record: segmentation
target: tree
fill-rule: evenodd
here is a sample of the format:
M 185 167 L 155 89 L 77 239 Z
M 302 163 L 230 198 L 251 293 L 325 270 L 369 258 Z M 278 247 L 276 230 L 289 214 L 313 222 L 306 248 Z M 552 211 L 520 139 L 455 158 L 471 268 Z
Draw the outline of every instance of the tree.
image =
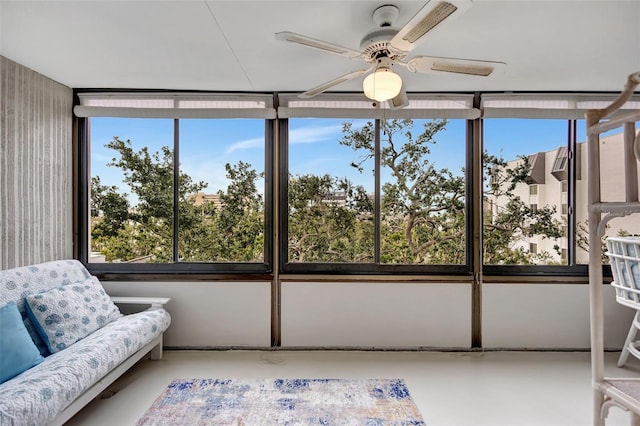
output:
M 484 217 L 483 243 L 484 249 L 484 262 L 488 264 L 521 264 L 542 263 L 550 258 L 550 253 L 532 254 L 518 242 L 528 241 L 533 236 L 540 235 L 544 238 L 556 239 L 563 236 L 561 224 L 554 217 L 556 206 L 533 207 L 524 203 L 514 192 L 518 184 L 528 184 L 531 167 L 527 156 L 520 157 L 520 161 L 511 166 L 501 157 L 490 155 L 485 152 L 483 156 L 485 187 L 484 193 L 485 201 L 492 205 L 492 210 L 485 210 Z M 554 248 L 560 255 L 560 247 L 556 244 Z
M 261 175 L 251 168 L 250 164 L 240 161 L 237 165 L 233 166 L 226 164 L 226 177 L 231 181 L 225 193 L 222 189 L 218 192 L 222 206 L 212 228 L 214 229 L 220 246 L 215 253 L 210 253 L 209 257 L 218 261 L 237 262 L 263 261 L 264 243 L 264 208 L 262 196 L 258 191 L 256 181 Z
M 457 172 L 437 167 L 431 156 L 431 149 L 448 124 L 446 120 L 426 121 L 415 135 L 414 122 L 409 119 L 381 120 L 383 134 L 379 158 L 386 181 L 382 184 L 380 218 L 381 262 L 388 264 L 464 264 L 466 260 L 466 186 L 463 169 Z M 152 155 L 146 147 L 134 152 L 131 142 L 116 137 L 106 145 L 119 154 L 108 165 L 120 169 L 132 196 L 121 193 L 117 187 L 102 185 L 98 177 L 92 180 L 92 249 L 101 251 L 111 260 L 127 261 L 143 257 L 152 262 L 173 262 L 174 169 L 172 152 L 167 146 Z M 291 262 L 374 262 L 374 215 L 373 198 L 363 187 L 343 178 L 326 175 L 305 174 L 290 177 L 288 192 L 288 255 Z M 264 201 L 256 183 L 264 176 L 242 161 L 234 165 L 227 164 L 225 168 L 229 186 L 217 193 L 219 202 L 196 204 L 196 194 L 206 188 L 206 182 L 196 182 L 186 173 L 180 172 L 178 180 L 178 254 L 181 261 L 255 262 L 264 260 Z M 516 194 L 517 187 L 528 183 L 531 167 L 527 158 L 512 162 L 484 153 L 485 202 L 493 207 L 484 211 L 484 262 L 495 264 L 521 264 L 549 262 L 550 253 L 530 253 L 525 243 L 533 236 L 556 239 L 562 236 L 560 223 L 554 219 L 555 206 L 535 208 L 524 203 Z M 350 164 L 361 173 L 372 173 L 364 168 L 375 156 L 374 123 L 370 122 L 359 129 L 345 122 L 339 143 L 352 149 L 356 157 Z M 136 197 L 138 203 L 130 207 L 128 199 Z
M 106 145 L 119 154 L 108 165 L 122 170 L 124 182 L 137 200 L 137 204 L 130 208 L 126 194 L 118 192 L 118 187 L 102 185 L 98 176 L 92 180 L 92 249 L 104 253 L 108 261 L 128 261 L 143 258 L 150 262 L 173 262 L 174 203 L 173 182 L 173 152 L 167 147 L 162 147 L 160 151 L 150 154 L 146 147 L 135 152 L 129 139 L 124 141 L 116 137 Z M 205 182 L 196 182 L 186 173 L 180 172 L 178 179 L 178 256 L 181 261 L 261 261 L 264 246 L 263 225 L 263 205 L 256 187 L 256 180 L 261 176 L 246 164 L 240 162 L 237 166 L 226 165 L 227 177 L 232 181 L 227 190 L 219 192 L 221 203 L 219 209 L 212 204 L 196 205 L 195 195 L 208 186 Z
M 414 122 L 409 119 L 381 120 L 382 139 L 380 157 L 381 167 L 390 169 L 391 179 L 382 186 L 382 202 L 381 259 L 383 263 L 461 264 L 465 262 L 465 183 L 462 173 L 456 174 L 446 168 L 437 168 L 430 156 L 430 147 L 437 142 L 437 135 L 446 129 L 447 120 L 434 120 L 426 122 L 418 135 L 414 137 Z M 527 181 L 531 167 L 526 157 L 522 162 L 510 166 L 504 159 L 484 153 L 484 173 L 488 183 L 485 195 L 505 202 L 496 213 L 485 212 L 484 245 L 485 263 L 535 263 L 549 258 L 549 253 L 533 254 L 516 243 L 536 235 L 555 239 L 562 236 L 560 223 L 553 218 L 556 208 L 549 205 L 535 210 L 521 201 L 514 193 L 516 186 Z M 374 124 L 370 122 L 360 129 L 354 129 L 350 122 L 343 125 L 343 136 L 340 143 L 362 154 L 357 161 L 352 162 L 352 166 L 363 172 L 363 164 L 375 156 L 374 135 Z
M 384 142 L 381 147 L 380 157 L 381 167 L 390 169 L 391 179 L 382 186 L 382 217 L 381 260 L 385 263 L 463 263 L 465 247 L 464 197 L 465 193 L 464 177 L 455 175 L 446 168 L 438 169 L 430 159 L 430 146 L 436 143 L 436 134 L 444 130 L 447 124 L 447 120 L 434 120 L 425 123 L 422 131 L 415 138 L 413 134 L 413 120 L 408 119 L 381 120 Z M 359 159 L 351 164 L 363 173 L 362 165 L 375 156 L 374 133 L 374 124 L 370 122 L 356 130 L 349 122 L 343 125 L 343 136 L 340 143 L 362 153 Z
M 129 217 L 129 203 L 126 197 L 119 193 L 117 186 L 106 186 L 101 184 L 100 177 L 92 177 L 91 182 L 91 192 L 92 196 L 90 205 L 91 211 L 91 216 L 98 219 L 94 224 L 92 231 L 92 238 L 109 237 L 117 235 L 118 231 L 124 226 Z
M 333 178 L 329 175 L 318 176 L 309 174 L 291 178 L 289 182 L 289 260 L 295 262 L 373 262 L 373 228 L 371 220 L 374 205 L 362 186 L 354 185 L 346 179 Z

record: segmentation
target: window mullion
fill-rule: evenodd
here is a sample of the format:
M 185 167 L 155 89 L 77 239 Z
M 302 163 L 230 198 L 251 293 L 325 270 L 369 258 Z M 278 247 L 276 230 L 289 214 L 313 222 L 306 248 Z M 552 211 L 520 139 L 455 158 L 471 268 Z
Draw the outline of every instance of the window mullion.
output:
M 467 197 L 467 212 L 469 212 L 467 221 L 468 235 L 466 247 L 468 251 L 467 260 L 472 273 L 471 296 L 471 348 L 482 348 L 482 294 L 484 255 L 483 240 L 483 210 L 484 206 L 483 179 L 483 154 L 484 150 L 483 123 L 481 119 L 477 119 L 468 122 L 467 131 L 467 155 L 469 167 L 467 174 L 467 194 L 471 193 L 471 197 Z M 475 102 L 479 102 L 478 97 Z
M 381 162 L 381 155 L 380 150 L 381 144 L 380 139 L 380 119 L 375 119 L 374 140 L 374 189 L 374 263 L 378 265 L 381 261 L 380 249 L 381 251 L 381 190 L 380 186 L 381 182 L 380 172 Z
M 577 120 L 568 120 L 568 174 L 567 197 L 567 265 L 576 265 L 576 234 L 577 230 L 576 225 L 576 193 L 577 163 Z
M 179 177 L 180 173 L 179 160 L 179 119 L 174 119 L 174 136 L 173 159 L 173 234 L 172 232 L 173 240 L 173 262 L 179 262 L 179 252 L 178 254 L 179 246 L 178 242 L 179 232 Z

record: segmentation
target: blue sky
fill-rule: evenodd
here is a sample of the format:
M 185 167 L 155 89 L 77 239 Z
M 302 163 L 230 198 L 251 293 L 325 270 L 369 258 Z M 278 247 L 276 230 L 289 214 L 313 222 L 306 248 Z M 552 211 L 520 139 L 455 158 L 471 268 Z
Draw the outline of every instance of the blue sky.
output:
M 210 184 L 204 192 L 213 193 L 226 187 L 225 163 L 234 164 L 241 160 L 250 163 L 258 171 L 264 171 L 264 119 L 182 119 L 180 123 L 180 161 L 182 169 L 197 181 L 202 180 Z M 338 177 L 346 177 L 355 182 L 363 184 L 368 191 L 373 191 L 373 179 L 369 173 L 360 174 L 348 164 L 359 159 L 359 154 L 338 144 L 342 136 L 341 127 L 343 120 L 333 119 L 290 119 L 290 136 L 289 167 L 292 174 L 328 174 Z M 92 176 L 100 176 L 102 183 L 121 187 L 125 193 L 129 191 L 122 183 L 122 173 L 114 167 L 106 166 L 117 153 L 104 146 L 115 137 L 131 140 L 135 151 L 146 145 L 151 153 L 159 151 L 162 146 L 173 147 L 173 119 L 162 119 L 91 118 L 91 158 Z M 491 154 L 500 155 L 509 160 L 516 157 L 554 149 L 566 143 L 567 121 L 563 120 L 485 119 L 485 147 Z M 455 173 L 459 172 L 465 161 L 464 143 L 466 126 L 464 120 L 450 120 L 445 130 L 437 135 L 437 143 L 431 146 L 431 161 L 435 162 L 437 168 L 448 168 Z M 578 142 L 584 141 L 584 121 L 578 124 Z M 418 133 L 422 127 L 422 121 L 417 119 L 414 134 Z M 353 120 L 354 127 L 362 126 L 367 120 Z

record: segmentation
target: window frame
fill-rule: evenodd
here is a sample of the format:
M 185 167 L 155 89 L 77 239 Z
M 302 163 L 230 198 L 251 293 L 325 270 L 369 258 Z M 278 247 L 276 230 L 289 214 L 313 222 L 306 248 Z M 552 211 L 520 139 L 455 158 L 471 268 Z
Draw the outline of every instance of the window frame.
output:
M 423 93 L 409 94 L 410 98 L 472 96 L 474 109 L 482 112 L 482 116 L 467 118 L 465 152 L 465 193 L 466 263 L 462 265 L 413 265 L 345 263 L 341 264 L 287 263 L 287 202 L 288 175 L 281 170 L 288 171 L 288 116 L 280 116 L 280 111 L 293 110 L 287 106 L 278 107 L 278 114 L 265 120 L 265 234 L 264 263 L 230 263 L 178 262 L 162 264 L 90 263 L 88 242 L 90 171 L 89 154 L 89 119 L 73 116 L 74 138 L 74 220 L 74 257 L 82 261 L 92 273 L 111 280 L 180 279 L 270 280 L 299 274 L 300 279 L 313 279 L 325 274 L 331 281 L 361 280 L 361 276 L 382 276 L 378 279 L 401 280 L 482 282 L 481 273 L 485 282 L 540 282 L 545 276 L 556 282 L 584 282 L 588 273 L 588 264 L 576 264 L 576 227 L 575 216 L 576 194 L 576 127 L 585 110 L 605 106 L 615 94 L 575 94 L 462 92 L 458 93 Z M 482 261 L 482 250 L 475 249 L 482 240 L 482 224 L 479 230 L 475 223 L 483 223 L 482 185 L 478 183 L 478 166 L 481 162 L 482 146 L 484 118 L 502 117 L 506 109 L 508 116 L 523 118 L 560 118 L 567 121 L 568 172 L 567 191 L 568 216 L 567 265 L 485 265 Z M 74 89 L 74 106 L 80 105 L 78 94 L 98 92 L 120 94 L 122 90 Z M 408 108 L 403 111 L 418 119 L 440 118 L 423 116 L 425 110 Z M 170 93 L 230 96 L 225 93 L 183 91 Z M 350 93 L 323 93 L 329 98 L 361 96 Z M 280 93 L 261 94 L 272 97 L 274 105 L 281 105 Z M 558 99 L 570 99 L 569 106 L 553 107 Z M 130 93 L 166 93 L 158 90 L 126 90 Z M 553 106 L 535 107 L 536 99 L 540 99 Z M 334 111 L 326 109 L 321 116 L 334 117 Z M 385 117 L 379 108 L 375 113 L 376 118 Z M 608 265 L 603 265 L 605 275 L 609 274 Z M 227 110 L 226 117 L 233 118 L 233 113 Z M 385 109 L 392 117 L 395 112 Z M 497 104 L 483 103 L 494 100 Z M 371 107 L 364 114 L 371 114 Z M 521 100 L 524 107 L 517 106 Z M 286 94 L 292 98 L 297 94 Z
M 376 183 L 374 218 L 374 258 L 376 262 L 364 263 L 288 262 L 288 211 L 289 139 L 289 117 L 332 118 L 347 120 L 361 118 L 373 121 L 377 129 L 381 120 L 403 117 L 402 111 L 374 109 L 354 108 L 340 108 L 335 112 L 324 111 L 322 107 L 309 108 L 299 107 L 303 112 L 298 112 L 285 103 L 293 98 L 284 95 L 286 118 L 279 118 L 279 146 L 280 158 L 278 162 L 280 195 L 278 208 L 281 213 L 279 219 L 279 246 L 278 250 L 279 272 L 283 274 L 336 275 L 358 275 L 411 276 L 419 275 L 430 276 L 459 276 L 468 279 L 472 278 L 473 250 L 473 229 L 470 224 L 472 210 L 470 177 L 472 172 L 471 154 L 473 137 L 469 119 L 465 124 L 465 257 L 465 263 L 452 265 L 428 264 L 388 264 L 380 262 L 380 171 L 378 155 L 376 154 L 374 179 Z M 409 108 L 408 118 L 423 120 L 443 118 L 462 118 L 453 116 L 449 117 L 437 117 L 438 110 L 429 111 Z M 359 95 L 349 94 L 334 95 L 326 94 L 325 98 L 359 102 L 371 107 L 371 102 Z M 428 94 L 410 96 L 410 100 L 430 102 L 447 96 Z M 474 114 L 475 109 L 470 101 L 475 96 L 467 93 L 446 95 L 469 100 L 467 114 Z M 375 143 L 379 150 L 380 142 L 379 131 L 377 131 Z M 461 115 L 463 111 L 451 112 L 447 110 L 443 114 L 452 114 Z M 322 96 L 319 96 L 318 104 L 322 102 Z M 304 104 L 302 101 L 295 100 L 296 103 Z
M 273 150 L 269 148 L 274 145 L 275 133 L 275 119 L 265 117 L 264 172 L 264 235 L 263 262 L 177 262 L 178 218 L 178 206 L 174 203 L 174 230 L 172 240 L 174 261 L 165 263 L 105 263 L 89 262 L 90 208 L 89 204 L 91 176 L 90 171 L 90 117 L 74 116 L 77 171 L 73 174 L 78 177 L 75 182 L 76 192 L 75 202 L 77 215 L 75 219 L 74 257 L 81 261 L 91 273 L 99 277 L 114 280 L 135 280 L 147 277 L 171 280 L 186 275 L 198 279 L 219 278 L 224 276 L 228 279 L 242 278 L 270 279 L 273 275 L 273 236 L 274 222 L 273 209 L 266 207 L 273 205 Z M 180 172 L 179 163 L 179 118 L 174 118 L 173 134 L 174 170 L 174 183 Z M 74 107 L 80 105 L 80 94 L 91 94 L 97 92 L 116 95 L 124 93 L 116 90 L 112 91 L 76 90 L 74 92 Z M 178 200 L 178 186 L 173 184 L 173 200 Z M 149 91 L 129 91 L 125 92 L 145 96 Z M 208 95 L 197 91 L 200 96 Z M 230 113 L 226 118 L 234 118 Z M 225 94 L 225 99 L 231 95 Z M 189 94 L 195 92 L 183 92 Z
M 482 272 L 485 276 L 495 277 L 501 280 L 509 277 L 516 282 L 528 282 L 527 277 L 536 282 L 535 277 L 555 277 L 561 280 L 573 277 L 588 277 L 588 264 L 576 264 L 576 234 L 577 230 L 575 214 L 576 194 L 577 120 L 582 118 L 586 109 L 593 107 L 593 95 L 512 93 L 508 94 L 487 94 L 482 101 L 485 113 L 484 118 L 515 118 L 532 119 L 539 118 L 564 120 L 567 124 L 568 184 L 567 201 L 569 208 L 567 218 L 567 226 L 570 234 L 566 237 L 568 258 L 566 265 L 500 265 L 482 264 Z M 546 109 L 542 107 L 535 107 L 537 98 L 545 106 L 570 99 L 566 107 Z M 502 107 L 486 107 L 493 102 L 506 104 Z M 609 265 L 602 265 L 605 275 L 610 274 Z M 601 98 L 597 102 L 607 103 Z M 538 187 L 535 195 L 529 195 L 535 197 L 539 192 Z

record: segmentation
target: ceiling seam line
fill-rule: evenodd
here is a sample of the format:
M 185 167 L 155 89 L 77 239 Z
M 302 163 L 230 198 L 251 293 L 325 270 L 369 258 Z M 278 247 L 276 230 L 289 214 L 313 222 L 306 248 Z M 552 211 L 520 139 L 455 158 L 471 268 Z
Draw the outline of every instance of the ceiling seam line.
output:
M 231 45 L 224 31 L 220 25 L 218 21 L 207 0 L 203 0 L 215 24 L 221 33 L 224 40 L 231 52 L 236 62 L 242 71 L 242 72 L 250 86 L 251 90 L 255 90 L 255 87 L 241 63 L 239 59 Z

